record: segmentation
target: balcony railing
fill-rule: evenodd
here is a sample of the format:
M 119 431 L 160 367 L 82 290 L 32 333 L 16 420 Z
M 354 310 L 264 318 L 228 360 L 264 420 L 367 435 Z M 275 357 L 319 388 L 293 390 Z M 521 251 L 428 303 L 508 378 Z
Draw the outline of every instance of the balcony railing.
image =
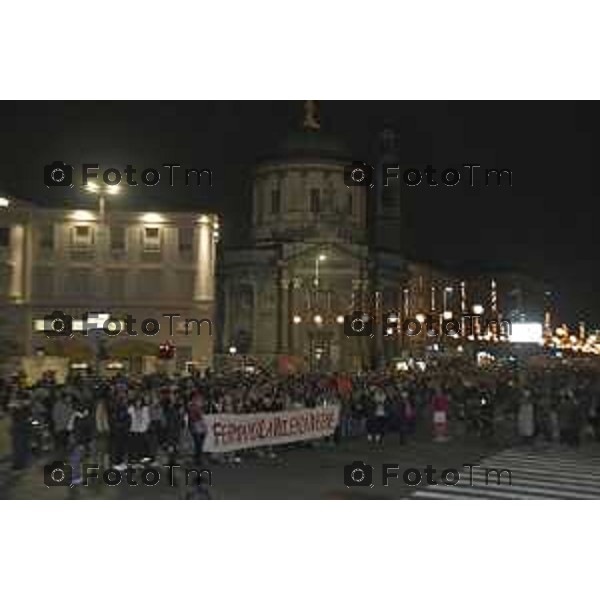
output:
M 68 256 L 70 260 L 80 262 L 93 260 L 96 255 L 96 248 L 93 246 L 75 246 L 73 245 L 68 247 Z

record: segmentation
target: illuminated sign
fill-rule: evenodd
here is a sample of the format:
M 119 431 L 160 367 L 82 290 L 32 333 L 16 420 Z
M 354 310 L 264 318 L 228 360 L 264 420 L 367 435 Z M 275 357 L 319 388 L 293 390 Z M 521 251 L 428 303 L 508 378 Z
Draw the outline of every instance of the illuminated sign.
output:
M 521 323 L 512 322 L 511 333 L 509 337 L 510 342 L 517 343 L 526 343 L 543 344 L 543 327 L 542 323 L 535 322 Z

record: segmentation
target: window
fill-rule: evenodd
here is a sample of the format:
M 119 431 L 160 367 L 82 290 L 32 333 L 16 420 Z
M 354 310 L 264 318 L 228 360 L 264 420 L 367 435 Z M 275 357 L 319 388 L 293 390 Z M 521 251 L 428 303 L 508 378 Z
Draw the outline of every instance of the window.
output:
M 161 248 L 161 244 L 160 229 L 157 227 L 145 227 L 144 229 L 143 248 L 145 252 L 160 252 Z
M 40 245 L 41 249 L 48 250 L 53 250 L 54 246 L 54 227 L 53 223 L 45 223 L 40 226 Z
M 346 212 L 349 216 L 353 214 L 353 197 L 351 192 L 348 192 L 347 196 L 346 205 Z
M 393 208 L 398 201 L 397 198 L 397 193 L 390 182 L 390 185 L 383 189 L 382 198 L 381 202 L 383 208 Z
M 279 214 L 281 209 L 281 193 L 279 188 L 274 188 L 271 192 L 271 212 L 274 214 Z
M 93 230 L 91 226 L 87 225 L 78 225 L 73 227 L 71 241 L 74 246 L 89 246 L 93 244 Z
M 321 208 L 320 203 L 321 205 L 321 193 L 320 189 L 316 188 L 312 188 L 310 191 L 310 211 L 316 213 L 320 212 Z
M 10 246 L 10 228 L 6 227 L 1 227 L 0 230 L 0 247 L 2 247 L 6 248 Z
M 175 295 L 178 299 L 184 300 L 189 302 L 193 299 L 194 289 L 194 273 L 189 271 L 181 271 L 177 273 L 177 289 Z
M 179 251 L 181 253 L 188 253 L 192 252 L 193 248 L 194 229 L 190 227 L 180 228 L 178 233 Z
M 52 298 L 54 295 L 54 283 L 55 273 L 53 269 L 44 267 L 36 267 L 33 271 L 32 281 L 33 285 L 34 295 L 42 299 Z
M 92 271 L 88 269 L 72 269 L 64 274 L 64 292 L 67 297 L 75 299 L 91 295 L 92 289 Z
M 125 297 L 126 271 L 121 269 L 115 269 L 108 272 L 108 277 L 109 297 L 113 300 L 123 300 Z
M 114 226 L 110 228 L 110 246 L 112 251 L 124 251 L 126 248 L 126 228 L 123 226 Z
M 157 269 L 145 269 L 139 272 L 138 277 L 137 293 L 140 298 L 148 299 L 151 298 L 156 299 L 161 297 L 164 291 L 162 285 L 162 272 Z
M 334 210 L 336 199 L 335 189 L 331 183 L 330 183 L 326 189 L 323 198 L 321 209 L 326 212 L 329 212 Z
M 0 264 L 0 298 L 4 298 L 8 295 L 9 291 L 10 282 L 11 276 L 11 272 L 9 267 L 5 263 L 4 265 Z

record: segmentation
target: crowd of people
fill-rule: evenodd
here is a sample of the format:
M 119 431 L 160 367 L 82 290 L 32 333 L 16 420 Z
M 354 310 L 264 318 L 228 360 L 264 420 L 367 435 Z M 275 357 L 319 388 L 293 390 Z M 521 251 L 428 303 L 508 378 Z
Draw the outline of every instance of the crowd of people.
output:
M 492 438 L 501 430 L 527 443 L 537 439 L 577 446 L 583 435 L 600 442 L 600 372 L 569 367 L 539 368 L 483 368 L 464 362 L 450 362 L 404 372 L 375 371 L 356 375 L 336 374 L 298 374 L 282 376 L 263 371 L 250 374 L 209 372 L 183 377 L 115 375 L 109 379 L 76 375 L 59 385 L 51 372 L 31 386 L 20 385 L 18 379 L 0 382 L 0 411 L 9 416 L 14 469 L 23 469 L 29 465 L 33 452 L 53 451 L 58 457 L 67 457 L 74 447 L 118 469 L 125 469 L 128 463 L 155 463 L 159 456 L 187 453 L 199 464 L 203 459 L 203 446 L 207 430 L 205 415 L 215 413 L 247 413 L 270 412 L 335 404 L 340 406 L 340 423 L 333 439 L 365 436 L 372 445 L 380 445 L 391 437 L 403 444 L 420 430 L 430 435 L 435 414 L 444 411 L 454 433 Z

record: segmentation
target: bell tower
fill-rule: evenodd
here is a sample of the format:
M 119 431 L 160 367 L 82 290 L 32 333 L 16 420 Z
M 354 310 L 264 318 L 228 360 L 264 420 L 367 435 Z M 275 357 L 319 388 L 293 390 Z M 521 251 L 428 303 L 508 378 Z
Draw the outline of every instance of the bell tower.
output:
M 401 253 L 403 244 L 401 226 L 402 213 L 401 208 L 401 171 L 399 163 L 399 156 L 397 134 L 393 129 L 387 128 L 379 135 L 379 150 L 377 163 L 375 167 L 375 194 L 374 243 L 375 247 Z M 385 176 L 385 167 L 389 167 L 389 177 Z

